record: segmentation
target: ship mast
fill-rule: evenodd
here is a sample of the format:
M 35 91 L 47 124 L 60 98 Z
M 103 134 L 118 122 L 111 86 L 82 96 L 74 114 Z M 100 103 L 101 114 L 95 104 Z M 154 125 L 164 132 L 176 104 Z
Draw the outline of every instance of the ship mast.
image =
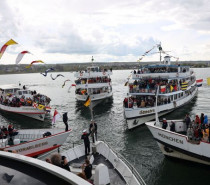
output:
M 93 67 L 93 62 L 94 60 L 93 55 L 91 61 L 92 61 L 92 65 Z
M 160 44 L 158 46 L 159 51 L 160 55 L 160 62 L 161 64 L 162 57 L 161 52 L 162 54 L 162 50 L 161 41 Z

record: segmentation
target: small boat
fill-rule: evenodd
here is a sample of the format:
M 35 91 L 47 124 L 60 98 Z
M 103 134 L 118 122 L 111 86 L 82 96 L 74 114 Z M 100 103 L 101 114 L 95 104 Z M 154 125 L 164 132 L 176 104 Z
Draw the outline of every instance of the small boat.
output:
M 131 75 L 133 79 L 128 79 L 126 85 L 128 85 L 128 96 L 124 100 L 124 115 L 127 123 L 128 129 L 132 129 L 145 123 L 151 120 L 155 120 L 155 93 L 157 86 L 160 86 L 159 92 L 158 103 L 157 109 L 160 116 L 164 115 L 190 102 L 197 94 L 198 88 L 197 89 L 195 74 L 191 68 L 190 70 L 190 66 L 182 66 L 177 63 L 172 65 L 170 59 L 175 57 L 168 55 L 165 56 L 163 62 L 161 53 L 168 54 L 164 50 L 163 52 L 161 45 L 157 45 L 160 55 L 160 63 L 152 65 L 147 65 L 139 67 L 138 70 L 133 70 Z
M 93 167 L 92 170 L 92 175 L 91 179 L 95 185 L 106 184 L 113 184 L 142 185 L 146 185 L 142 178 L 136 170 L 127 160 L 117 153 L 106 143 L 102 141 L 96 141 L 95 143 L 91 143 L 90 151 L 91 155 L 88 156 Z M 69 162 L 71 172 L 77 174 L 83 172 L 81 167 L 85 160 L 87 156 L 85 154 L 85 149 L 84 144 L 80 145 L 74 146 L 68 150 L 61 153 L 61 155 L 66 157 Z M 45 155 L 40 156 L 40 159 L 44 160 L 50 154 Z
M 112 75 L 112 69 L 101 69 L 97 66 L 95 66 L 93 65 L 93 61 L 94 59 L 92 57 L 92 66 L 88 67 L 87 68 L 85 71 L 80 71 L 75 73 L 74 75 L 76 79 L 75 81 L 76 87 L 75 93 L 76 95 L 76 99 L 79 101 L 86 101 L 87 97 L 89 96 L 91 100 L 92 101 L 96 101 L 101 100 L 112 97 L 112 84 L 111 80 L 110 75 Z
M 47 129 L 26 129 L 14 130 L 13 129 L 12 134 L 7 131 L 3 133 L 3 131 L 1 131 L 2 133 L 0 141 L 0 150 L 9 151 L 13 151 L 16 153 L 32 157 L 36 157 L 44 153 L 58 148 L 65 142 L 71 131 L 72 130 L 64 131 L 63 129 L 53 128 L 49 128 Z
M 13 184 L 29 185 L 27 184 L 34 185 L 73 185 L 90 185 L 90 183 L 84 180 L 80 177 L 66 170 L 41 160 L 36 159 L 18 154 L 7 152 L 0 151 L 0 166 L 1 170 L 0 175 L 0 184 L 2 185 Z
M 46 96 L 41 94 L 37 94 L 36 91 L 32 91 L 25 88 L 26 87 L 22 88 L 21 87 L 13 84 L 9 85 L 1 85 L 0 88 L 0 110 L 7 112 L 12 113 L 23 115 L 37 120 L 44 121 L 46 113 L 50 110 L 50 103 L 51 99 Z

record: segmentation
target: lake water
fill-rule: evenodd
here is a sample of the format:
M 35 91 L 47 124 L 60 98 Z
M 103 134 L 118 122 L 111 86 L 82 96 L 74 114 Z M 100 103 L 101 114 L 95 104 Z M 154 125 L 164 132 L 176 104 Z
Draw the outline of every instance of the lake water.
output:
M 200 183 L 209 184 L 209 179 L 210 169 L 204 166 L 196 165 L 193 163 L 176 160 L 172 160 L 165 157 L 161 152 L 157 144 L 149 131 L 145 125 L 137 128 L 131 131 L 127 131 L 126 123 L 123 114 L 123 100 L 127 92 L 127 88 L 124 84 L 130 74 L 130 70 L 121 70 L 117 71 L 113 71 L 112 79 L 113 91 L 113 99 L 98 105 L 94 109 L 94 118 L 98 125 L 98 138 L 107 142 L 118 152 L 122 154 L 138 171 L 148 185 L 184 185 L 188 184 L 192 185 L 196 185 Z M 26 74 L 0 75 L 0 85 L 7 84 L 18 84 L 19 82 L 23 85 L 25 85 L 30 89 L 45 94 L 51 98 L 52 115 L 55 108 L 61 113 L 68 112 L 69 122 L 70 128 L 72 128 L 72 132 L 62 148 L 64 150 L 72 146 L 73 143 L 79 143 L 81 142 L 80 138 L 83 130 L 89 128 L 90 116 L 91 118 L 89 108 L 87 108 L 75 100 L 74 87 L 70 88 L 72 92 L 68 93 L 69 84 L 74 83 L 74 77 L 73 73 L 62 73 L 65 77 L 59 77 L 55 80 L 51 80 L 50 76 L 45 77 L 37 73 L 35 74 Z M 191 102 L 187 105 L 165 116 L 168 119 L 183 119 L 186 113 L 193 115 L 203 113 L 210 116 L 210 87 L 206 85 L 206 78 L 210 76 L 209 69 L 194 69 L 197 79 L 202 78 L 204 79 L 204 83 L 203 87 L 199 88 L 198 96 Z M 43 123 L 26 117 L 16 115 L 12 115 L 0 112 L 0 124 L 3 125 L 12 124 L 17 128 L 46 128 L 51 126 L 51 118 L 49 115 Z M 65 128 L 62 119 L 56 123 L 57 127 Z M 67 82 L 63 89 L 62 87 L 63 83 L 66 79 L 70 79 L 72 82 Z M 54 76 L 59 73 L 52 73 Z

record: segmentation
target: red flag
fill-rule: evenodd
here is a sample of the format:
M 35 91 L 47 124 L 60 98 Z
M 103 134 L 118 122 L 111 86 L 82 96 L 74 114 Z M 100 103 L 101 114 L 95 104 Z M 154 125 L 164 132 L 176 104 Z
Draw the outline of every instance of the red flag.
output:
M 52 124 L 56 124 L 55 123 L 60 117 L 60 115 L 56 109 L 55 109 L 52 121 Z
M 165 92 L 166 90 L 166 86 L 161 86 L 161 92 Z

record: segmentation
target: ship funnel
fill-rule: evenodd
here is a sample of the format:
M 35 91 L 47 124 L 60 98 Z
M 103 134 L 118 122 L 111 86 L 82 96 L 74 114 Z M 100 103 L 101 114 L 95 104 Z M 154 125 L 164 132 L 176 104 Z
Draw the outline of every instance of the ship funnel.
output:
M 171 63 L 170 58 L 170 56 L 165 56 L 164 59 L 163 64 L 168 65 L 172 64 Z

